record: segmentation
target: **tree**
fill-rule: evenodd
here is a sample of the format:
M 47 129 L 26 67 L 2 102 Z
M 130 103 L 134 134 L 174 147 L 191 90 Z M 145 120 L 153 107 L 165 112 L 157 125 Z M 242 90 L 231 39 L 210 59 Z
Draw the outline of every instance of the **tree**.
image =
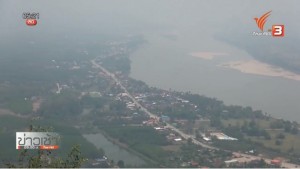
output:
M 293 127 L 291 131 L 292 134 L 298 134 L 298 128 L 297 127 Z
M 24 150 L 20 153 L 19 160 L 19 165 L 11 163 L 5 164 L 10 168 L 78 168 L 82 166 L 82 165 L 86 160 L 86 159 L 82 157 L 79 145 L 76 145 L 72 147 L 72 148 L 66 159 L 63 159 L 59 157 L 52 157 L 51 155 L 51 151 L 49 150 L 38 150 L 37 154 L 36 155 L 30 154 L 28 150 Z
M 115 163 L 113 159 L 110 161 L 111 166 L 113 166 L 114 168 Z
M 280 133 L 275 137 L 279 139 L 284 139 L 285 137 L 286 136 L 282 133 Z
M 249 123 L 249 127 L 252 128 L 256 128 L 257 126 L 256 122 L 252 119 Z
M 222 123 L 219 117 L 212 117 L 210 123 L 211 127 L 221 127 Z
M 187 145 L 192 145 L 192 138 L 188 138 L 187 143 L 189 144 Z
M 38 149 L 36 153 L 30 152 L 26 149 L 25 149 L 20 152 L 19 159 L 19 164 L 9 163 L 5 164 L 10 168 L 78 168 L 82 166 L 82 164 L 87 160 L 82 156 L 81 152 L 80 147 L 79 145 L 74 145 L 71 149 L 71 150 L 68 154 L 66 159 L 64 159 L 60 157 L 55 157 L 51 155 L 51 150 L 39 150 Z M 48 131 L 52 128 L 45 128 L 40 126 L 36 126 L 30 125 L 30 131 L 36 131 L 40 132 L 43 131 Z
M 279 140 L 277 140 L 276 139 L 275 144 L 279 146 L 280 145 L 283 143 Z
M 264 132 L 263 135 L 266 140 L 270 140 L 271 138 L 270 134 L 268 132 Z
M 287 151 L 290 153 L 294 152 L 294 147 L 293 146 Z
M 196 139 L 200 139 L 201 138 L 200 131 L 198 130 L 196 130 Z
M 67 92 L 66 92 L 59 95 L 55 95 L 48 98 L 47 102 L 44 102 L 41 107 L 40 109 L 40 113 L 44 116 L 51 117 L 73 117 L 81 113 L 83 108 L 77 95 L 75 94 L 77 93 Z
M 274 120 L 276 121 L 272 121 L 270 124 L 270 128 L 275 129 L 284 128 L 284 125 L 282 121 L 280 120 Z
M 124 168 L 125 166 L 125 164 L 123 160 L 119 160 L 117 164 L 120 168 Z

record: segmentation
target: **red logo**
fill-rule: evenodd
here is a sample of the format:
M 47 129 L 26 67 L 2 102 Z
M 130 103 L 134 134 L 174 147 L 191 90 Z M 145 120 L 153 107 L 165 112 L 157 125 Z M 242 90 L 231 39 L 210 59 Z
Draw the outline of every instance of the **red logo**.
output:
M 37 25 L 37 20 L 35 19 L 26 19 L 26 24 L 29 26 L 33 26 Z
M 283 37 L 284 35 L 284 25 L 273 25 L 272 28 L 272 36 L 277 37 Z
M 258 27 L 262 32 L 264 29 L 264 24 L 266 23 L 267 19 L 270 15 L 271 11 L 268 12 L 264 14 L 259 18 L 254 18 L 254 20 L 255 20 Z

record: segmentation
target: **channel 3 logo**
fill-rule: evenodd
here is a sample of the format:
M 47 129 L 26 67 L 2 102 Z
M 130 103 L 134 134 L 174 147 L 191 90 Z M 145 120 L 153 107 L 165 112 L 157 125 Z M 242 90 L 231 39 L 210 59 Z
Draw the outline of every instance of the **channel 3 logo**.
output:
M 277 37 L 283 37 L 284 35 L 284 25 L 273 25 L 272 28 L 272 36 Z
M 39 18 L 39 13 L 34 12 L 32 13 L 28 12 L 24 12 L 22 15 L 22 18 L 26 20 L 25 22 L 27 26 L 35 26 L 37 25 L 37 21 Z
M 268 18 L 271 14 L 272 11 L 269 11 L 265 13 L 259 18 L 255 17 L 254 20 L 256 21 L 257 27 L 262 31 L 260 32 L 253 32 L 253 35 L 272 35 L 274 37 L 284 37 L 285 31 L 284 26 L 283 24 L 273 25 L 272 24 L 272 29 L 268 29 L 268 32 L 264 31 L 264 26 Z

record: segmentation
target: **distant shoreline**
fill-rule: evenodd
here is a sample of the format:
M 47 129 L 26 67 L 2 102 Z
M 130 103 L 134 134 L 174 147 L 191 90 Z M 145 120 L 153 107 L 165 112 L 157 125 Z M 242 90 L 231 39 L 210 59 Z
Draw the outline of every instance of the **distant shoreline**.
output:
M 243 73 L 259 75 L 266 76 L 275 77 L 279 77 L 292 80 L 300 81 L 300 74 L 297 74 L 283 69 L 279 67 L 274 66 L 264 63 L 258 61 L 253 59 L 254 60 L 235 61 L 234 61 L 223 63 L 219 65 L 218 66 L 226 68 L 231 69 L 237 70 Z
M 243 60 L 226 62 L 218 65 L 217 66 L 229 69 L 233 69 L 243 73 L 250 74 L 265 76 L 274 77 L 279 77 L 292 80 L 300 81 L 300 74 L 294 73 L 292 72 L 279 67 L 264 63 L 254 59 L 251 59 L 247 60 Z M 221 57 L 226 56 L 229 54 L 222 52 L 191 52 L 193 53 L 189 53 L 189 55 L 194 57 L 199 58 L 206 60 L 212 60 L 216 58 L 217 57 Z

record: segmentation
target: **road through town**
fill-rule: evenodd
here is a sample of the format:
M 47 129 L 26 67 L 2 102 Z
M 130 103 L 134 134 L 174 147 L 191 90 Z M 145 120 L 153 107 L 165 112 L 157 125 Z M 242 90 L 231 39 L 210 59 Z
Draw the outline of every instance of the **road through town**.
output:
M 124 87 L 119 79 L 114 74 L 110 72 L 99 64 L 94 60 L 91 60 L 91 62 L 95 68 L 98 68 L 107 75 L 111 77 L 120 88 L 125 92 L 135 105 L 151 117 L 154 118 L 159 118 L 158 116 L 154 114 L 149 111 L 136 100 L 126 88 L 127 87 Z M 194 144 L 199 145 L 205 148 L 218 150 L 219 148 L 203 143 L 199 141 L 192 135 L 187 134 L 181 131 L 177 128 L 173 126 L 168 123 L 166 123 L 166 128 L 169 128 L 179 134 L 182 138 L 187 139 L 189 139 L 190 138 Z M 261 159 L 262 157 L 246 154 L 235 152 L 232 153 L 237 153 L 246 158 L 250 161 L 253 160 L 257 159 Z M 295 168 L 298 166 L 295 164 L 284 162 L 282 163 L 282 167 L 287 168 Z M 263 158 L 266 162 L 270 164 L 272 159 L 264 158 Z M 236 159 L 239 161 L 239 158 Z

